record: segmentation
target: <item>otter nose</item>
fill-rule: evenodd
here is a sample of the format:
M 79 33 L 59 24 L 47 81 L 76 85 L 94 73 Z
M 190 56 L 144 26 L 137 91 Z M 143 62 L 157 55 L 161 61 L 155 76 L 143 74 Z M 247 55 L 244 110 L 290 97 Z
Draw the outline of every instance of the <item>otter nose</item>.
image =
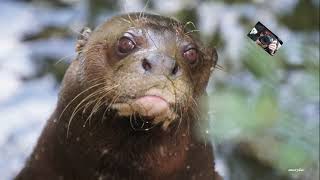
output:
M 179 67 L 175 60 L 171 58 L 166 55 L 158 53 L 158 54 L 153 53 L 149 53 L 151 54 L 142 59 L 142 67 L 146 73 L 147 72 L 154 74 L 159 74 L 171 76 L 176 76 L 179 71 Z

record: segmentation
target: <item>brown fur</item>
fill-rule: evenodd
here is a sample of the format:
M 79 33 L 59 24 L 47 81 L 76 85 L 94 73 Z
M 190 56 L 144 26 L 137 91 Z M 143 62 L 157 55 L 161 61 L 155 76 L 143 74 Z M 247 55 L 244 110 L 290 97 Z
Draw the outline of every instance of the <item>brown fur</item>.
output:
M 200 137 L 196 130 L 201 123 L 199 109 L 200 98 L 204 93 L 210 74 L 216 64 L 217 56 L 214 49 L 205 48 L 201 43 L 189 34 L 179 22 L 165 17 L 147 14 L 131 14 L 115 17 L 98 27 L 94 32 L 86 31 L 79 40 L 77 45 L 78 57 L 72 63 L 66 73 L 62 85 L 57 106 L 41 135 L 33 153 L 23 169 L 16 178 L 16 180 L 29 180 L 58 179 L 71 180 L 76 179 L 119 180 L 123 179 L 134 180 L 213 180 L 220 179 L 214 168 L 213 150 L 210 144 Z M 134 99 L 145 95 L 150 89 L 154 89 L 170 103 L 170 114 L 160 114 L 158 119 L 150 129 L 140 130 L 134 129 L 132 123 L 137 123 L 141 117 L 130 110 L 130 102 Z M 163 57 L 174 59 L 180 68 L 176 76 L 168 76 L 166 68 L 156 69 L 157 72 L 149 73 L 141 72 L 141 59 L 155 53 L 160 53 L 159 60 Z M 125 57 L 119 57 L 115 52 L 116 43 L 121 35 L 128 29 L 139 35 L 136 40 L 140 48 Z M 187 64 L 181 56 L 181 46 L 187 43 L 192 43 L 196 45 L 200 53 L 199 62 L 194 65 Z M 124 115 L 120 112 L 127 113 L 131 115 Z

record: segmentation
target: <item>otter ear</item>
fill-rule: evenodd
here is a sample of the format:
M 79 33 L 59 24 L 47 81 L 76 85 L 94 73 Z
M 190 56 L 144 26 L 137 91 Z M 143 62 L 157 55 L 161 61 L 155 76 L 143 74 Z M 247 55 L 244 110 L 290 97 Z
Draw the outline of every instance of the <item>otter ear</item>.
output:
M 76 51 L 79 55 L 81 53 L 83 48 L 87 42 L 89 37 L 90 37 L 91 33 L 92 32 L 90 28 L 86 27 L 84 27 L 80 32 L 80 34 L 77 39 L 76 46 Z
M 196 86 L 194 86 L 199 88 L 195 88 L 196 90 L 195 94 L 197 95 L 195 96 L 200 96 L 205 92 L 210 76 L 212 72 L 215 68 L 218 60 L 218 57 L 217 52 L 215 48 L 206 48 L 203 52 L 203 60 L 201 66 L 201 71 L 200 71 L 195 75 L 197 80 Z

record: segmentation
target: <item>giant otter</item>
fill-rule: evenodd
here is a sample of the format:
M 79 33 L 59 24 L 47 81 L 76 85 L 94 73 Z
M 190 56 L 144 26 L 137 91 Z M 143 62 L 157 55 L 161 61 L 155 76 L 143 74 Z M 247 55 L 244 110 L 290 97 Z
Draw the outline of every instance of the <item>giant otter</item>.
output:
M 16 180 L 142 180 L 213 180 L 220 179 L 214 168 L 213 151 L 211 145 L 203 140 L 197 131 L 197 127 L 204 121 L 200 118 L 199 110 L 200 97 L 204 95 L 209 77 L 217 62 L 217 54 L 214 48 L 206 48 L 186 29 L 185 25 L 171 18 L 143 13 L 133 13 L 114 17 L 97 28 L 92 33 L 88 28 L 83 31 L 77 43 L 77 57 L 71 64 L 64 77 L 56 109 L 48 121 L 31 156 L 22 170 L 17 176 Z

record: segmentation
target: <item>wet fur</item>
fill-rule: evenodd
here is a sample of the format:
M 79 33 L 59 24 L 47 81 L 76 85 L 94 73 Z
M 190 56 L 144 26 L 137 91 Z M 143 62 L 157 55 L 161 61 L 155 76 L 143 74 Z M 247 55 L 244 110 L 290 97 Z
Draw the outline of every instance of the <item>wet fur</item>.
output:
M 118 116 L 117 110 L 111 108 L 113 103 L 126 101 L 130 96 L 136 96 L 141 91 L 140 86 L 135 88 L 137 94 L 130 94 L 120 82 L 131 82 L 123 76 L 118 79 L 113 78 L 111 64 L 115 64 L 113 51 L 108 43 L 115 39 L 104 39 L 104 34 L 108 34 L 112 22 L 121 20 L 130 26 L 141 27 L 145 26 L 175 30 L 181 34 L 185 34 L 185 38 L 192 38 L 189 31 L 185 31 L 182 25 L 172 19 L 141 13 L 115 17 L 95 30 L 89 38 L 90 31 L 86 31 L 85 35 L 79 39 L 77 48 L 78 56 L 72 63 L 66 73 L 62 85 L 58 103 L 54 113 L 48 121 L 39 139 L 34 151 L 23 169 L 16 178 L 16 180 L 70 179 L 127 180 L 177 180 L 182 179 L 209 180 L 220 179 L 214 169 L 214 160 L 212 146 L 197 135 L 196 130 L 200 125 L 201 121 L 199 99 L 204 92 L 211 72 L 215 66 L 217 58 L 214 50 L 201 48 L 202 65 L 197 66 L 202 70 L 196 71 L 189 77 L 192 72 L 188 72 L 180 82 L 179 86 L 175 85 L 176 81 L 164 85 L 165 89 L 172 89 L 175 102 L 172 107 L 178 116 L 165 131 L 157 124 L 147 131 L 138 131 L 132 128 L 132 122 L 139 118 L 134 114 L 129 117 Z M 150 79 L 147 83 L 153 83 L 154 79 Z M 190 86 L 190 90 L 185 91 L 186 86 Z M 106 72 L 105 68 L 111 70 Z M 107 63 L 103 59 L 108 59 Z

